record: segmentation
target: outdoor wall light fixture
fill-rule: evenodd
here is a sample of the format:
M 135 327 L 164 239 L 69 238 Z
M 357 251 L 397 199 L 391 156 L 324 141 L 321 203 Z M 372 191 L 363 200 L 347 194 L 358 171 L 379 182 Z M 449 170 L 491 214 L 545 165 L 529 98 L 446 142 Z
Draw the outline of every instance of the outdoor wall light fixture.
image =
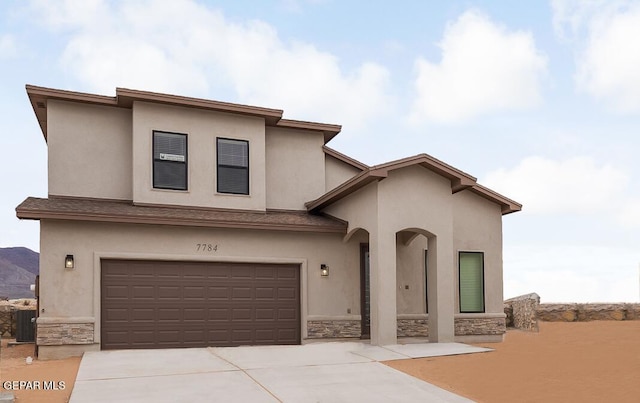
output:
M 329 266 L 325 264 L 321 264 L 320 268 L 321 270 L 321 275 L 322 277 L 326 277 L 329 276 Z
M 66 255 L 64 263 L 64 267 L 67 269 L 73 269 L 74 267 L 74 256 L 72 255 Z

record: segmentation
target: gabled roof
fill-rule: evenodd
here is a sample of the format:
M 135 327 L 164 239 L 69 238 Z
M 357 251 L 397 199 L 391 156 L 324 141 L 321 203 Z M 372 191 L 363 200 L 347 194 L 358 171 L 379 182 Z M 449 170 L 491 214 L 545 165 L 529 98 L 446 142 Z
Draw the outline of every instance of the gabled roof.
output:
M 495 192 L 477 183 L 476 178 L 433 157 L 427 154 L 420 154 L 414 156 L 366 168 L 359 174 L 315 200 L 306 203 L 307 210 L 311 212 L 317 212 L 339 200 L 362 188 L 372 182 L 381 180 L 387 177 L 390 171 L 414 165 L 418 165 L 430 170 L 450 180 L 452 193 L 456 193 L 468 189 L 481 196 L 501 206 L 503 215 L 521 210 L 522 205 Z
M 116 88 L 116 96 L 114 97 L 42 87 L 30 85 L 26 85 L 26 90 L 45 139 L 47 139 L 47 101 L 52 99 L 66 101 L 124 108 L 130 109 L 135 101 L 139 101 L 202 109 L 213 111 L 263 118 L 267 126 L 274 126 L 323 132 L 325 144 L 341 131 L 341 126 L 328 124 L 282 119 L 283 111 L 279 109 L 273 109 L 182 96 L 121 88 Z
M 313 232 L 346 233 L 346 224 L 339 220 L 323 216 L 310 214 L 306 212 L 276 211 L 259 212 L 196 208 L 182 208 L 159 206 L 143 206 L 135 205 L 130 201 L 61 197 L 53 197 L 47 199 L 29 197 L 16 208 L 17 217 L 23 219 L 57 219 L 79 221 L 127 223 L 184 226 L 273 230 Z

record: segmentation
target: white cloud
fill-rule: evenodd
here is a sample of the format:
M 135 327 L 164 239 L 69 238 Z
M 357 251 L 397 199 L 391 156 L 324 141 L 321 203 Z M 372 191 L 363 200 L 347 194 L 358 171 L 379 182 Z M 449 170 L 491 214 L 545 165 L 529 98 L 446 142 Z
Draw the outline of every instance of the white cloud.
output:
M 577 84 L 578 88 L 608 103 L 614 110 L 624 113 L 640 112 L 640 41 L 635 39 L 640 37 L 640 4 L 609 16 L 594 19 L 591 24 L 587 48 L 578 58 Z
M 554 30 L 557 36 L 561 39 L 570 42 L 576 40 L 595 13 L 596 13 L 608 4 L 610 6 L 615 3 L 610 0 L 551 0 L 552 15 Z
M 640 228 L 640 198 L 631 198 L 625 203 L 623 203 L 617 214 L 618 221 L 625 227 L 630 228 Z
M 563 39 L 570 37 L 576 45 L 576 73 L 575 77 L 577 89 L 594 97 L 615 112 L 626 114 L 640 113 L 640 42 L 634 39 L 640 37 L 640 1 L 581 1 L 552 1 L 554 24 L 557 35 Z
M 453 122 L 468 119 L 478 115 L 504 110 L 522 109 L 534 106 L 541 101 L 540 87 L 542 79 L 546 74 L 547 58 L 536 47 L 531 33 L 520 31 L 509 31 L 504 27 L 493 22 L 486 16 L 476 11 L 467 11 L 454 22 L 448 25 L 439 45 L 442 51 L 442 57 L 439 65 L 419 57 L 416 63 L 417 77 L 415 85 L 418 94 L 412 109 L 412 121 L 430 120 L 440 122 Z
M 189 0 L 163 2 L 144 1 L 115 3 L 84 3 L 80 10 L 75 9 L 77 2 L 67 1 L 61 6 L 42 1 L 34 7 L 51 29 L 69 31 L 70 37 L 61 59 L 62 66 L 72 72 L 93 91 L 112 93 L 115 86 L 208 97 L 230 89 L 241 102 L 284 109 L 286 116 L 297 119 L 311 119 L 357 127 L 387 109 L 392 102 L 388 92 L 389 72 L 378 64 L 365 62 L 350 72 L 342 70 L 338 58 L 307 43 L 283 41 L 273 27 L 261 21 L 234 22 L 227 20 L 221 12 Z
M 596 245 L 546 244 L 506 246 L 504 252 L 504 297 L 509 298 L 536 291 L 541 298 L 541 302 L 638 302 L 640 293 L 639 269 L 640 253 L 637 249 Z
M 104 0 L 61 0 L 54 3 L 48 0 L 31 0 L 30 8 L 42 16 L 46 17 L 46 22 L 49 27 L 56 29 L 64 29 L 77 24 L 95 24 L 100 22 L 102 17 L 108 17 L 108 6 Z
M 611 165 L 598 165 L 591 157 L 575 157 L 559 161 L 537 156 L 524 158 L 517 166 L 510 170 L 502 169 L 489 173 L 482 182 L 496 191 L 509 195 L 524 205 L 523 211 L 533 213 L 559 213 L 566 212 L 587 214 L 604 211 L 619 203 L 619 198 L 623 197 L 625 189 L 629 179 L 627 174 Z

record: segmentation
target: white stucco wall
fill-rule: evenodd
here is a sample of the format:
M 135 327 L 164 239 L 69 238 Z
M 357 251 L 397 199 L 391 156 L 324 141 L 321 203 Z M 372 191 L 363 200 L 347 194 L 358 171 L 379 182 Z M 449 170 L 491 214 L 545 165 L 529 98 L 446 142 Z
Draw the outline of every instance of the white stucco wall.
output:
M 305 210 L 304 204 L 321 196 L 325 191 L 325 175 L 324 154 L 322 147 L 324 143 L 322 132 L 307 131 L 266 127 L 266 203 L 268 209 Z
M 265 165 L 265 126 L 264 119 L 195 109 L 140 102 L 135 102 L 133 106 L 133 200 L 138 203 L 161 204 L 265 211 L 266 206 Z M 188 152 L 188 191 L 157 189 L 152 188 L 152 139 L 154 130 L 187 134 Z M 249 141 L 249 195 L 221 194 L 216 192 L 216 137 Z
M 132 200 L 132 154 L 131 115 L 130 110 L 112 107 L 91 105 L 53 100 L 49 100 L 47 104 L 48 152 L 48 191 L 50 195 Z

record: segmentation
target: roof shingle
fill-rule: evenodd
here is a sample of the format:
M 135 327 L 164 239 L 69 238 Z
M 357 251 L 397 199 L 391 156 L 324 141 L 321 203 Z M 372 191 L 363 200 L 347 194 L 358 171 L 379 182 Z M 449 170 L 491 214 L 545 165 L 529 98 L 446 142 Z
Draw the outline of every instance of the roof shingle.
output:
M 254 212 L 211 209 L 135 205 L 130 201 L 61 197 L 41 198 L 29 197 L 15 209 L 19 219 L 58 219 L 69 220 L 148 224 L 188 226 L 228 228 L 237 228 L 294 231 L 346 233 L 347 224 L 334 218 L 302 212 L 280 211 Z

